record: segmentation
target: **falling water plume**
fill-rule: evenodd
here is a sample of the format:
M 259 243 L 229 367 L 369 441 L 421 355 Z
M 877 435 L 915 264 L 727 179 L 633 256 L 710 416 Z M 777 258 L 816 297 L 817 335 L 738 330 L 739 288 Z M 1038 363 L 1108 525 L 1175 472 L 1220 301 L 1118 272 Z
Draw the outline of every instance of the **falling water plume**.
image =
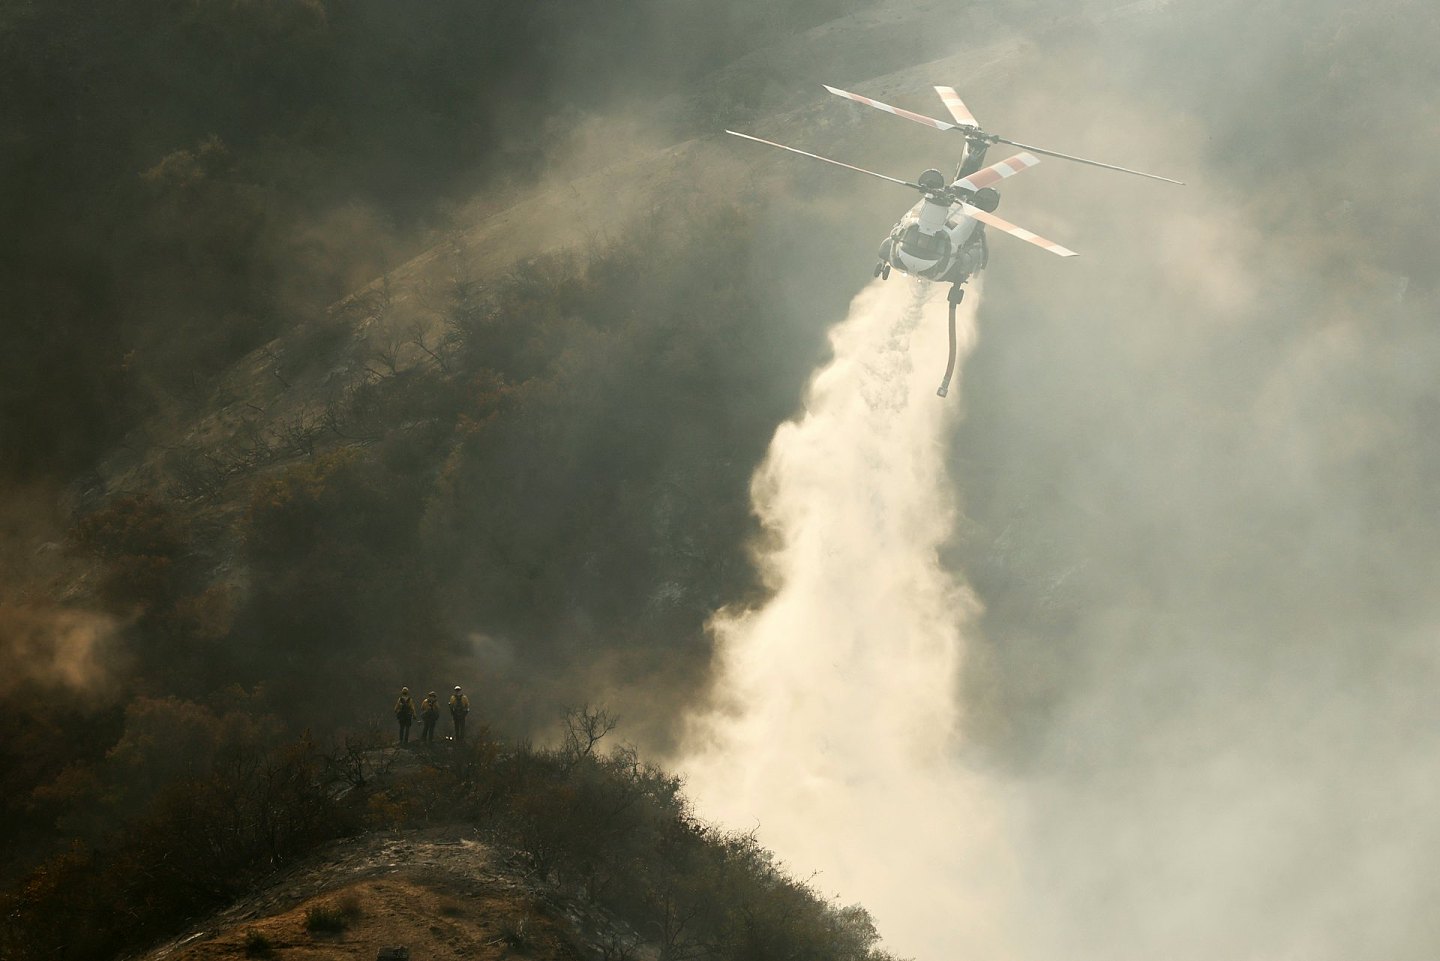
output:
M 952 532 L 957 506 L 945 465 L 946 441 L 959 415 L 957 401 L 936 398 L 934 360 L 941 355 L 943 306 L 933 285 L 875 282 L 854 300 L 848 317 L 831 335 L 835 359 L 813 379 L 803 416 L 780 427 L 752 483 L 752 503 L 767 535 L 759 561 L 772 596 L 760 609 L 721 611 L 713 620 L 719 663 L 712 707 L 692 720 L 683 768 L 700 815 L 736 829 L 751 829 L 801 876 L 816 870 L 816 890 L 863 903 L 874 915 L 889 949 L 925 961 L 983 951 L 991 959 L 1008 954 L 1000 936 L 1009 875 L 994 789 L 963 766 L 958 684 L 964 654 L 962 631 L 977 609 L 973 595 L 939 562 L 938 551 Z M 962 357 L 974 346 L 976 290 L 959 314 Z

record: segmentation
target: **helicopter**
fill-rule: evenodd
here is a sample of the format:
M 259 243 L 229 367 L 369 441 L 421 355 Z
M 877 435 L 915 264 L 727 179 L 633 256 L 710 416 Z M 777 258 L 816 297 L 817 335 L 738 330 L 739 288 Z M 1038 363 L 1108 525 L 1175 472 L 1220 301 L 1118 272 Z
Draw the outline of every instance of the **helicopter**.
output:
M 914 182 L 900 179 L 744 133 L 727 129 L 728 134 L 774 147 L 919 191 L 921 198 L 896 224 L 881 242 L 873 276 L 888 280 L 892 268 L 923 279 L 952 285 L 947 298 L 949 305 L 949 362 L 937 396 L 946 397 L 955 366 L 956 352 L 955 312 L 964 295 L 963 284 L 988 264 L 987 225 L 1064 258 L 1077 256 L 1076 252 L 995 215 L 1000 197 L 996 184 L 1041 162 L 1037 154 L 1180 185 L 1177 180 L 1021 143 L 984 131 L 956 91 L 947 85 L 934 87 L 955 122 L 939 120 L 824 84 L 830 93 L 941 131 L 959 133 L 964 139 L 961 160 L 949 185 L 940 170 L 926 169 Z M 1018 147 L 1022 151 L 1004 160 L 985 165 L 987 150 L 996 143 Z

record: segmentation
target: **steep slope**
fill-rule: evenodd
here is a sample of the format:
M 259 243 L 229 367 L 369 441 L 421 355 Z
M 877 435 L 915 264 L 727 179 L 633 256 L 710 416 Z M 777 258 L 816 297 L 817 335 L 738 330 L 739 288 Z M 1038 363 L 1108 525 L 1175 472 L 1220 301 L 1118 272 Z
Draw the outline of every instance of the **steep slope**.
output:
M 900 209 L 906 199 L 789 157 L 729 141 L 718 133 L 727 124 L 738 125 L 814 149 L 910 174 L 915 163 L 948 166 L 959 146 L 953 141 L 821 95 L 817 84 L 829 81 L 938 113 L 938 103 L 926 103 L 931 83 L 950 82 L 980 102 L 1013 103 L 1014 78 L 1043 65 L 1035 44 L 1074 31 L 1105 31 L 1121 43 L 1127 29 L 1169 6 L 1162 0 L 1055 7 L 1049 15 L 1028 7 L 1023 15 L 996 4 L 972 5 L 958 21 L 949 3 L 887 1 L 748 54 L 715 74 L 698 96 L 657 100 L 653 115 L 589 118 L 538 184 L 497 203 L 496 195 L 481 196 L 457 211 L 454 229 L 427 250 L 330 307 L 324 317 L 306 318 L 235 365 L 199 406 L 170 409 L 126 442 L 101 468 L 104 490 L 174 483 L 177 475 L 212 474 L 207 486 L 248 472 L 261 445 L 268 463 L 310 455 L 339 399 L 366 381 L 434 365 L 446 331 L 446 313 L 458 286 L 489 287 L 536 257 L 563 252 L 585 257 L 636 231 L 672 219 L 678 211 L 738 197 L 746 205 L 767 206 L 814 183 L 841 190 L 855 212 L 819 210 L 817 225 L 834 223 L 865 237 L 884 226 L 882 211 Z M 715 117 L 701 138 L 670 142 L 660 115 L 683 115 L 689 128 L 709 112 Z M 933 29 L 941 21 L 964 25 L 952 33 Z M 1025 32 L 1010 25 L 1016 17 L 1028 18 Z

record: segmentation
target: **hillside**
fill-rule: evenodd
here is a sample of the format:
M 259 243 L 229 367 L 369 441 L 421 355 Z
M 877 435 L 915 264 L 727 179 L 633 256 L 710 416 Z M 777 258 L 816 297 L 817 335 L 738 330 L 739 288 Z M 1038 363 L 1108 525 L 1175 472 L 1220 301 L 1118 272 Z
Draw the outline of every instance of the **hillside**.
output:
M 651 119 L 624 113 L 584 117 L 534 185 L 484 193 L 457 207 L 446 231 L 433 245 L 327 307 L 320 316 L 297 316 L 297 323 L 237 361 L 198 403 L 191 397 L 151 420 L 100 464 L 99 479 L 107 489 L 156 488 L 190 479 L 176 476 L 175 462 L 199 459 L 244 473 L 237 459 L 260 438 L 281 449 L 276 460 L 308 455 L 308 447 L 284 449 L 287 440 L 325 422 L 326 408 L 367 382 L 413 370 L 432 371 L 439 364 L 459 290 L 491 290 L 512 277 L 545 270 L 531 265 L 551 254 L 594 260 L 643 236 L 694 221 L 703 244 L 704 220 L 732 205 L 745 209 L 784 204 L 783 194 L 814 178 L 815 171 L 719 136 L 720 126 L 746 119 L 832 154 L 877 154 L 875 140 L 914 143 L 914 131 L 881 127 L 845 103 L 816 95 L 819 76 L 840 79 L 876 95 L 907 96 L 925 90 L 924 77 L 958 75 L 982 96 L 1005 85 L 1007 77 L 1024 66 L 1023 46 L 1002 22 L 980 10 L 958 46 L 953 40 L 917 48 L 930 55 L 915 63 L 915 48 L 901 41 L 920 35 L 944 5 L 890 1 L 762 46 L 696 83 L 703 93 L 664 98 Z M 842 209 L 822 210 L 805 231 L 840 230 L 848 214 Z M 675 142 L 660 117 L 682 115 L 699 136 Z M 1052 29 L 1111 20 L 1087 11 L 1054 21 Z M 1112 17 L 1120 21 L 1149 12 L 1150 4 L 1130 4 Z M 880 72 L 857 77 L 839 65 L 859 61 Z M 664 283 L 644 261 L 636 264 L 636 279 Z M 945 158 L 954 145 L 935 139 L 926 153 Z M 763 86 L 762 98 L 752 107 L 740 88 Z M 710 123 L 697 123 L 722 102 L 728 107 Z M 808 255 L 794 265 L 798 273 L 814 269 Z
M 591 958 L 644 957 L 638 937 L 593 908 L 523 874 L 478 839 L 473 826 L 457 825 L 392 832 L 329 844 L 230 907 L 205 920 L 172 941 L 136 957 L 138 961 L 224 959 L 247 957 L 338 959 L 373 958 L 381 947 L 406 946 L 414 959 L 531 959 L 535 961 L 578 961 Z M 330 925 L 341 930 L 311 930 L 313 917 L 327 914 L 339 919 Z
M 715 607 L 753 596 L 757 586 L 744 565 L 748 478 L 774 425 L 794 409 L 808 373 L 824 355 L 824 327 L 867 276 L 874 231 L 895 214 L 895 196 L 715 134 L 677 141 L 659 121 L 623 112 L 584 119 L 535 184 L 484 195 L 460 207 L 440 241 L 323 310 L 295 316 L 279 335 L 248 351 L 201 390 L 169 396 L 73 489 L 78 513 L 99 515 L 105 538 L 84 545 L 99 556 L 169 555 L 185 580 L 160 590 L 189 612 L 176 630 L 215 637 L 195 652 L 215 674 L 248 684 L 265 679 L 269 666 L 224 663 L 233 648 L 298 656 L 318 646 L 349 697 L 380 686 L 399 669 L 382 654 L 383 638 L 399 635 L 420 647 L 423 667 L 449 671 L 465 659 L 466 636 L 498 637 L 499 648 L 478 667 L 505 678 L 497 710 L 523 728 L 554 715 L 597 667 L 586 653 L 629 634 L 628 669 L 603 671 L 609 702 L 649 701 L 657 669 L 680 698 L 693 688 L 709 653 L 701 625 Z M 660 112 L 704 119 L 712 98 L 750 105 L 717 119 L 906 173 L 919 156 L 945 166 L 948 144 L 812 92 L 819 72 L 873 94 L 906 100 L 935 76 L 952 77 L 985 103 L 1043 60 L 1031 41 L 1018 39 L 1002 8 L 977 10 L 966 31 L 917 63 L 899 38 L 925 33 L 936 7 L 889 2 L 777 39 L 700 80 L 689 96 L 673 95 Z M 1148 2 L 1058 13 L 1044 25 L 1056 37 L 1081 28 L 1121 44 L 1158 9 Z M 125 543 L 136 513 L 174 515 L 174 545 Z M 298 581 L 287 569 L 297 554 L 325 560 Z M 663 722 L 642 733 L 647 744 L 668 746 Z M 840 71 L 839 62 L 864 62 L 874 75 Z M 742 93 L 765 77 L 759 101 Z M 367 677 L 334 661 L 364 662 Z M 563 532 L 537 518 L 568 519 Z M 300 593 L 312 613 L 297 620 Z M 525 699 L 507 687 L 525 678 Z M 384 525 L 350 523 L 383 514 Z
M 565 715 L 561 745 L 548 751 L 495 739 L 480 725 L 466 741 L 400 746 L 379 732 L 288 739 L 273 725 L 235 713 L 217 718 L 198 706 L 172 701 L 158 706 L 147 738 L 132 731 L 116 755 L 133 763 L 127 781 L 117 765 L 104 772 L 111 804 L 131 803 L 125 831 L 77 841 L 0 896 L 7 923 L 0 933 L 0 951 L 14 959 L 77 959 L 129 955 L 162 941 L 144 957 L 254 957 L 263 945 L 276 957 L 359 957 L 389 943 L 409 943 L 419 957 L 631 958 L 704 956 L 729 961 L 779 956 L 889 961 L 867 912 L 822 897 L 749 836 L 697 819 L 677 777 L 641 760 L 632 747 L 603 747 L 617 721 L 602 709 L 582 709 Z M 182 771 L 155 789 L 155 775 L 167 763 Z M 176 720 L 186 721 L 192 732 L 171 730 Z

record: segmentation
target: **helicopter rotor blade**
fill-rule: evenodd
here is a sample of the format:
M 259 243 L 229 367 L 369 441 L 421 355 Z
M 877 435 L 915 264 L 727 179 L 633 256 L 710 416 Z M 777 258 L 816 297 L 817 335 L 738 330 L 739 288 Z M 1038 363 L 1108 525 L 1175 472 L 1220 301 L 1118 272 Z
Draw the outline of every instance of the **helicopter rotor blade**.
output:
M 965 203 L 960 204 L 965 215 L 1064 258 L 1078 256 L 1076 252 L 996 216 Z
M 957 123 L 950 123 L 880 102 L 864 96 L 827 85 L 822 85 L 830 93 L 895 115 L 941 131 L 958 131 L 971 140 L 982 140 L 988 143 L 1004 143 L 1030 152 L 1179 185 L 1185 185 L 1182 181 L 1129 168 L 1100 162 L 1011 140 L 991 134 L 981 129 L 976 119 L 952 87 L 934 86 Z
M 993 137 L 993 142 L 1003 143 L 1021 148 L 1023 150 L 1097 167 L 1126 173 L 1183 186 L 1183 182 L 1169 178 L 1115 165 L 1108 164 L 1029 145 L 999 137 Z
M 781 149 L 853 171 L 925 192 L 925 189 L 920 184 L 895 178 L 859 167 L 837 161 L 815 154 L 732 130 L 727 130 L 726 133 Z
M 953 183 L 950 187 L 972 191 L 976 191 L 993 185 L 1008 177 L 1037 164 L 1041 161 L 1031 153 L 1022 152 L 1011 157 L 978 170 L 968 176 Z
M 939 120 L 886 104 L 860 95 L 822 84 L 827 91 L 838 96 L 858 102 L 901 117 L 942 131 L 957 129 L 955 124 Z
M 934 86 L 935 90 L 940 96 L 951 114 L 959 126 L 979 129 L 978 121 L 967 107 L 953 88 L 948 86 Z

